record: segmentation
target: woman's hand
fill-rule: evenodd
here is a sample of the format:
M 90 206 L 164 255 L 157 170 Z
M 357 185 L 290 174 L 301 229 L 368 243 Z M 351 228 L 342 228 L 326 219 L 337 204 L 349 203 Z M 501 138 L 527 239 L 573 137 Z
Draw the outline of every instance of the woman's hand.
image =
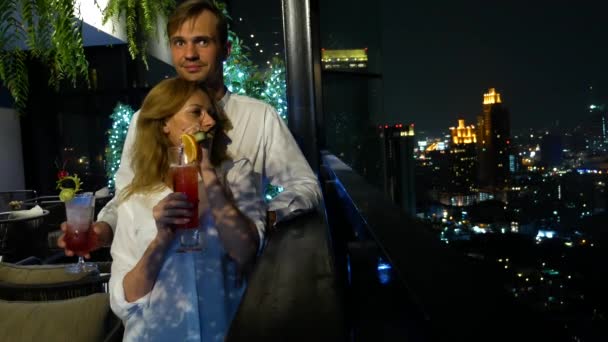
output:
M 157 228 L 157 236 L 149 245 L 133 269 L 127 273 L 123 279 L 123 284 L 125 299 L 129 302 L 133 302 L 141 298 L 150 292 L 153 288 L 163 263 L 165 254 L 169 246 L 175 235 L 174 232 L 176 225 L 187 223 L 193 206 L 188 202 L 185 194 L 181 193 L 170 193 L 153 207 L 153 215 Z
M 206 139 L 200 142 L 199 145 L 202 151 L 200 165 L 201 171 L 206 170 L 213 169 L 213 166 L 211 162 L 211 157 L 213 141 L 213 136 L 212 134 L 208 134 Z
M 155 220 L 157 228 L 157 240 L 162 243 L 169 243 L 173 238 L 176 225 L 180 225 L 189 222 L 192 210 L 193 210 L 191 203 L 187 201 L 187 196 L 182 193 L 171 193 L 159 202 L 153 207 L 153 216 Z

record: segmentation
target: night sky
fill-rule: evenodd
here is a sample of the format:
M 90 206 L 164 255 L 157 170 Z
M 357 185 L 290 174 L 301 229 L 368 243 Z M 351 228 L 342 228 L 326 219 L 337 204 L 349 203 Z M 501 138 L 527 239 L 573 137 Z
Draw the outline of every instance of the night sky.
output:
M 490 87 L 496 87 L 510 111 L 514 131 L 527 127 L 548 128 L 558 123 L 562 129 L 578 123 L 585 116 L 591 100 L 589 86 L 593 85 L 597 96 L 608 98 L 608 1 L 520 1 L 481 1 L 477 0 L 455 1 L 405 1 L 383 0 L 373 3 L 362 0 L 321 1 L 321 41 L 324 48 L 369 48 L 369 70 L 382 74 L 384 99 L 380 113 L 369 113 L 374 123 L 415 122 L 419 130 L 438 132 L 456 124 L 456 120 L 460 115 L 475 125 L 476 115 L 480 112 L 483 93 Z M 234 0 L 229 2 L 233 19 L 243 17 L 246 22 L 235 22 L 236 29 L 248 46 L 259 40 L 266 49 L 262 57 L 253 49 L 253 59 L 261 64 L 270 56 L 271 44 L 281 40 L 272 31 L 281 31 L 281 6 L 279 0 L 267 0 L 256 2 Z M 254 31 L 259 35 L 253 40 L 247 36 Z
M 442 1 L 442 6 L 435 1 L 394 1 L 390 7 L 386 5 L 382 12 L 383 66 L 386 120 L 414 121 L 419 128 L 433 131 L 455 125 L 457 116 L 462 116 L 472 123 L 481 108 L 482 94 L 489 87 L 495 87 L 502 95 L 503 102 L 510 108 L 513 129 L 532 127 L 547 127 L 559 120 L 560 126 L 575 124 L 582 117 L 589 102 L 588 86 L 594 84 L 596 89 L 608 80 L 608 4 L 604 1 Z

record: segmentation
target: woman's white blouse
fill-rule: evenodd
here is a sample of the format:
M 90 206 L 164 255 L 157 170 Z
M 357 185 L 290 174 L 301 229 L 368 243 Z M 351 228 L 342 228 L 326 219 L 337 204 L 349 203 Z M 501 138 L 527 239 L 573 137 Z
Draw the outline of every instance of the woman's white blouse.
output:
M 203 237 L 204 245 L 201 252 L 177 253 L 179 237 L 176 237 L 167 252 L 157 279 L 151 292 L 131 304 L 125 300 L 123 282 L 125 276 L 137 263 L 156 235 L 157 230 L 151 209 L 172 191 L 168 187 L 161 192 L 143 195 L 139 194 L 132 196 L 118 206 L 118 220 L 111 251 L 113 260 L 110 283 L 110 300 L 112 309 L 125 325 L 124 341 L 222 341 L 224 337 L 244 291 L 244 285 L 238 282 L 235 263 L 229 258 L 224 250 L 212 217 L 208 211 L 201 213 L 199 229 Z M 228 189 L 238 209 L 256 224 L 260 237 L 260 245 L 263 240 L 266 208 L 256 184 L 251 165 L 246 159 L 224 163 L 218 171 L 223 184 Z

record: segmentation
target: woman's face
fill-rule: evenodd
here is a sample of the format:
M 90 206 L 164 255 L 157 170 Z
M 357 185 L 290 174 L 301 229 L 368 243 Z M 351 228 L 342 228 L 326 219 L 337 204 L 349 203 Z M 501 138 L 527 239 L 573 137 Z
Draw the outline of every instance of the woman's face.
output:
M 183 107 L 166 121 L 163 130 L 167 135 L 170 141 L 173 146 L 179 146 L 181 143 L 181 135 L 184 133 L 193 133 L 201 130 L 208 132 L 216 123 L 212 116 L 208 113 L 213 110 L 211 101 L 207 94 L 201 90 L 197 90 L 186 102 Z

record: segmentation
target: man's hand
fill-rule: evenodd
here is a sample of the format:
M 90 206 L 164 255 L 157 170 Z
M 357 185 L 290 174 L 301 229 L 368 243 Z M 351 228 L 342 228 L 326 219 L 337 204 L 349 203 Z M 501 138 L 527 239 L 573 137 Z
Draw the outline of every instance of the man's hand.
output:
M 113 232 L 109 224 L 102 221 L 92 223 L 93 233 L 95 234 L 94 238 L 95 244 L 91 250 L 95 250 L 100 248 L 111 244 L 113 237 Z M 59 237 L 57 241 L 57 246 L 64 249 L 65 256 L 73 256 L 76 254 L 74 252 L 66 248 L 65 237 L 67 227 L 67 223 L 63 222 L 60 227 L 61 227 L 62 233 Z M 90 254 L 88 253 L 83 256 L 87 259 L 90 258 Z
M 210 134 L 205 140 L 199 142 L 200 153 L 201 159 L 199 164 L 200 170 L 209 170 L 214 168 L 211 162 L 211 158 L 212 152 L 211 153 L 213 142 L 213 138 Z

